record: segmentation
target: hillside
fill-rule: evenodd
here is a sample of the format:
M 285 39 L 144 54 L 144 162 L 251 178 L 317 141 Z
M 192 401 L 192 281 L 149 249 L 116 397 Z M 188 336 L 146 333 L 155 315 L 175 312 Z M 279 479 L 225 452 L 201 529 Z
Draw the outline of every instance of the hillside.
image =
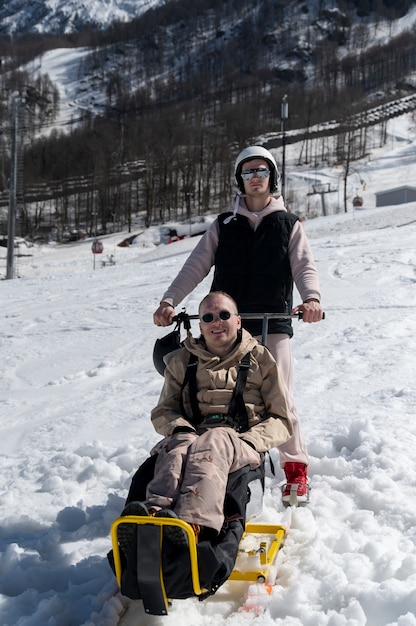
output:
M 17 37 L 12 44 L 4 39 L 0 79 L 3 97 L 0 119 L 3 128 L 0 176 L 0 230 L 4 233 L 8 200 L 9 159 L 14 121 L 10 114 L 12 95 L 18 93 L 19 146 L 22 151 L 18 174 L 19 234 L 34 238 L 49 230 L 47 236 L 62 238 L 73 232 L 108 232 L 112 227 L 123 228 L 140 219 L 143 226 L 171 219 L 183 219 L 221 209 L 233 193 L 230 162 L 244 144 L 262 141 L 275 151 L 280 162 L 282 143 L 297 142 L 298 158 L 289 164 L 291 168 L 336 164 L 348 174 L 357 162 L 386 140 L 388 120 L 415 110 L 416 54 L 414 50 L 415 6 L 408 3 L 378 3 L 376 8 L 369 4 L 330 0 L 308 3 L 247 0 L 242 11 L 234 0 L 192 3 L 188 0 L 173 0 L 156 6 L 129 21 L 98 30 L 88 28 L 68 34 Z M 289 106 L 289 118 L 282 123 L 281 102 L 286 95 Z M 295 188 L 286 187 L 291 204 L 298 202 Z M 89 3 L 90 12 L 104 14 L 97 3 Z

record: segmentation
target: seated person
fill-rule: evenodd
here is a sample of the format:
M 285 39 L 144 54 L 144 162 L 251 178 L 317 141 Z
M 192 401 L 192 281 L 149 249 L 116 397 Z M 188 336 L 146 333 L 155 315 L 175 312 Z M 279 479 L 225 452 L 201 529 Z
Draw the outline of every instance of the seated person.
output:
M 224 524 L 224 501 L 229 474 L 247 466 L 254 469 L 261 465 L 264 452 L 287 441 L 292 431 L 282 374 L 270 352 L 241 327 L 241 321 L 235 301 L 225 292 L 211 292 L 200 302 L 199 311 L 201 337 L 196 339 L 189 333 L 182 347 L 166 356 L 165 380 L 158 404 L 151 413 L 152 422 L 157 432 L 164 436 L 151 452 L 157 455 L 153 479 L 147 485 L 145 502 L 130 501 L 121 515 L 153 515 L 167 517 L 178 517 L 192 525 L 197 538 L 215 538 Z M 249 353 L 249 365 L 240 401 L 233 397 L 242 358 Z M 175 526 L 164 526 L 165 537 L 177 545 L 187 546 L 187 534 L 182 528 Z M 190 379 L 192 367 L 196 373 L 196 389 L 193 400 Z M 120 544 L 123 548 L 123 530 L 128 533 L 129 524 L 121 524 Z

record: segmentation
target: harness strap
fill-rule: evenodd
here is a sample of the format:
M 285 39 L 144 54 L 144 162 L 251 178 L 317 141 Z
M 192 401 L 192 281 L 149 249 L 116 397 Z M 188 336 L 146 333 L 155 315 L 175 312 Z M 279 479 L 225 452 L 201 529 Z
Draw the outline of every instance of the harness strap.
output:
M 243 394 L 246 384 L 250 363 L 250 352 L 248 352 L 241 360 L 239 364 L 239 369 L 236 382 L 229 407 L 228 415 L 234 422 L 234 427 L 237 432 L 246 432 L 249 427 L 247 409 L 243 398 Z
M 247 431 L 249 427 L 249 423 L 247 409 L 243 397 L 243 393 L 246 385 L 248 373 L 250 365 L 250 351 L 240 361 L 236 382 L 231 399 L 228 413 L 225 417 L 237 432 L 241 433 Z M 198 358 L 196 355 L 191 353 L 181 390 L 180 403 L 182 413 L 192 424 L 199 425 L 204 419 L 200 411 L 197 399 L 197 386 L 196 377 Z M 186 413 L 183 400 L 183 391 L 187 384 L 189 384 L 189 394 L 192 411 L 192 417 L 190 420 Z
M 181 390 L 180 401 L 181 411 L 184 416 L 189 421 L 194 424 L 200 424 L 203 420 L 197 399 L 196 371 L 197 369 L 198 359 L 197 355 L 191 353 L 190 356 L 187 367 Z M 189 419 L 186 413 L 183 401 L 183 390 L 189 382 L 189 391 L 192 414 L 192 419 Z

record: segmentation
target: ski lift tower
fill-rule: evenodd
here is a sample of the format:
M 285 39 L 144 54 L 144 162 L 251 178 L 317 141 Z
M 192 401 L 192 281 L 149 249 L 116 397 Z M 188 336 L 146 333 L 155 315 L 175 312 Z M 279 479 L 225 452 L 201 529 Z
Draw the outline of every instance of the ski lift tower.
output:
M 338 189 L 333 189 L 330 183 L 317 183 L 312 185 L 313 191 L 308 193 L 307 196 L 319 194 L 321 196 L 322 212 L 323 217 L 328 215 L 325 199 L 325 195 L 329 193 L 336 193 Z

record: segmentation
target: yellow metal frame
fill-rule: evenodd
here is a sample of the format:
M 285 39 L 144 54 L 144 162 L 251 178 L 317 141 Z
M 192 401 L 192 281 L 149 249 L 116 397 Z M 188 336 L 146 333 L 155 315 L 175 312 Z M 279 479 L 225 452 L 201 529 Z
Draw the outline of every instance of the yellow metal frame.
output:
M 111 534 L 115 569 L 118 586 L 121 587 L 121 579 L 122 571 L 120 555 L 120 551 L 118 543 L 117 530 L 118 526 L 123 523 L 150 524 L 161 527 L 168 525 L 181 527 L 187 533 L 188 541 L 188 548 L 190 556 L 191 574 L 192 584 L 195 595 L 201 595 L 206 590 L 200 587 L 198 564 L 196 541 L 195 534 L 190 524 L 180 519 L 174 518 L 155 517 L 130 515 L 117 518 L 113 523 L 111 529 Z M 163 576 L 161 566 L 160 571 L 161 581 L 163 581 Z
M 255 566 L 247 569 L 237 570 L 239 557 L 237 557 L 236 565 L 228 580 L 266 582 L 271 569 L 286 533 L 286 528 L 280 525 L 272 524 L 253 523 L 247 522 L 241 542 L 249 534 L 270 535 L 272 540 L 269 542 L 262 540 L 258 550 L 243 551 L 239 552 L 252 557 L 259 555 L 258 561 Z
M 241 552 L 251 557 L 258 556 L 258 562 L 255 567 L 241 571 L 235 568 L 231 574 L 228 580 L 233 581 L 247 581 L 266 582 L 271 568 L 283 541 L 286 531 L 284 526 L 273 524 L 253 523 L 247 522 L 242 540 L 249 534 L 271 535 L 271 541 L 261 541 L 259 549 L 246 552 Z M 187 534 L 189 546 L 192 585 L 194 593 L 198 596 L 207 591 L 200 586 L 197 551 L 197 546 L 194 531 L 188 523 L 180 519 L 172 518 L 154 517 L 130 515 L 117 518 L 112 524 L 111 532 L 115 569 L 118 586 L 121 587 L 122 568 L 117 533 L 118 526 L 123 523 L 150 524 L 162 528 L 167 525 L 181 527 Z M 163 593 L 167 601 L 164 589 L 162 568 L 160 564 L 160 577 Z

